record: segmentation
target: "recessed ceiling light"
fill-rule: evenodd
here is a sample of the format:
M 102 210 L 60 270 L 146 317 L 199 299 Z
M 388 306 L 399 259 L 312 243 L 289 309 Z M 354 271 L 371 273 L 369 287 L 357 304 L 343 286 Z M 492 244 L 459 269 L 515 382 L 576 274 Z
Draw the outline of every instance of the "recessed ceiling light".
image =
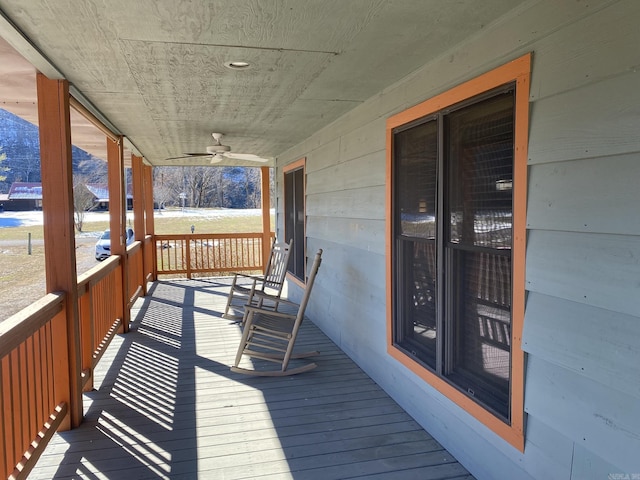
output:
M 229 61 L 224 64 L 226 67 L 231 69 L 238 70 L 248 69 L 250 67 L 250 63 L 243 61 Z

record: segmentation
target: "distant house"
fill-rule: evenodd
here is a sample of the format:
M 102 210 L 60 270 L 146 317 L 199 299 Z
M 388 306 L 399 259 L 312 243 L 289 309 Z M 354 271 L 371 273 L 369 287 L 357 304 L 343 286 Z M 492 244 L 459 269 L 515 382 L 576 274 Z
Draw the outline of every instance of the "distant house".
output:
M 109 195 L 108 186 L 105 184 L 87 184 L 86 186 L 89 191 L 94 195 L 95 199 L 95 210 L 109 210 Z M 132 189 L 131 185 L 127 185 L 127 191 L 126 195 L 127 209 L 133 209 L 133 198 Z
M 3 206 L 5 210 L 18 211 L 38 210 L 42 208 L 42 187 L 41 183 L 29 182 L 13 182 L 7 196 L 7 200 L 2 202 Z

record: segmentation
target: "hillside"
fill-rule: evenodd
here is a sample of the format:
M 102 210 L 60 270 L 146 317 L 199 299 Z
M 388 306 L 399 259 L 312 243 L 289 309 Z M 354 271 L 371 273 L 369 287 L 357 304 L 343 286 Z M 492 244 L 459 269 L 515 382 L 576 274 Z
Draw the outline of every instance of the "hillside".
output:
M 7 193 L 11 184 L 15 181 L 28 182 L 40 182 L 40 159 L 38 130 L 36 126 L 0 108 L 0 147 L 2 147 L 2 153 L 6 154 L 6 160 L 2 163 L 2 167 L 8 167 L 8 171 L 3 174 L 7 177 L 5 181 L 0 182 L 0 193 Z M 76 147 L 72 147 L 72 157 L 74 173 L 79 173 L 85 175 L 100 176 L 101 172 L 106 173 L 106 166 L 103 161 Z

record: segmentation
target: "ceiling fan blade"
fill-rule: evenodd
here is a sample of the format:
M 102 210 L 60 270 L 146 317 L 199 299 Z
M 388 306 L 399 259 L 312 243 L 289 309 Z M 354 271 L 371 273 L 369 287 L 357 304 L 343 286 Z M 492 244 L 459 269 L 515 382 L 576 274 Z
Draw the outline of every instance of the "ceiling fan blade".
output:
M 174 160 L 179 159 L 196 157 L 209 156 L 212 154 L 208 153 L 184 153 L 183 155 L 176 157 L 172 157 L 164 159 L 167 160 Z
M 261 157 L 257 155 L 240 153 L 227 152 L 222 155 L 228 158 L 232 159 L 249 161 L 260 162 L 262 163 L 270 161 L 270 158 Z

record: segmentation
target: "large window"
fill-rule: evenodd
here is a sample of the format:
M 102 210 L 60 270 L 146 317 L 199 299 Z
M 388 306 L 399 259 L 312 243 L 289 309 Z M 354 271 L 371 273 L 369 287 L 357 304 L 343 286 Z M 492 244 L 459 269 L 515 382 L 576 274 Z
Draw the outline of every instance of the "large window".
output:
M 288 269 L 291 275 L 304 283 L 305 280 L 305 179 L 304 159 L 284 168 L 284 230 L 286 241 L 293 240 L 293 246 Z
M 529 58 L 523 58 L 392 118 L 388 122 L 388 173 L 388 229 L 390 252 L 388 273 L 390 352 L 440 390 L 518 447 L 522 449 L 522 353 L 520 346 L 524 298 L 524 207 L 526 180 L 526 146 Z

